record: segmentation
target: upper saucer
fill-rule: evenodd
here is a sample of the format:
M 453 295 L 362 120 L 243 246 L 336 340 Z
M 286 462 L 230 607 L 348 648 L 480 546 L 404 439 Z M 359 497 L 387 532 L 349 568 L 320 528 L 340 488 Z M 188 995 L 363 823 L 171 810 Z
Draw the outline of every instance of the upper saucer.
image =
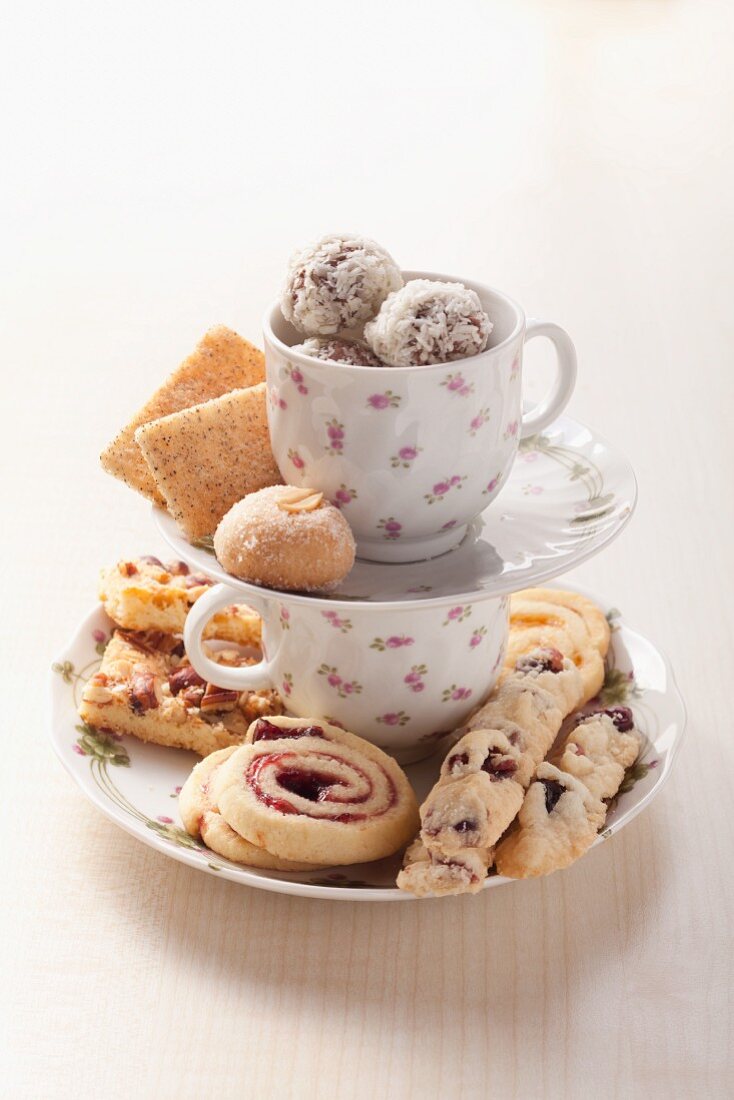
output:
M 333 607 L 357 601 L 370 604 L 442 602 L 496 597 L 544 582 L 567 571 L 596 554 L 622 531 L 635 509 L 637 490 L 634 474 L 625 456 L 585 425 L 563 415 L 542 433 L 520 442 L 519 453 L 501 495 L 471 525 L 462 543 L 455 549 L 432 560 L 405 564 L 379 563 L 358 560 L 348 577 L 333 592 L 317 595 L 278 592 L 279 598 L 293 603 L 321 601 Z M 181 558 L 200 571 L 241 591 L 244 601 L 251 590 L 262 593 L 263 589 L 240 580 L 223 570 L 209 548 L 190 544 L 167 513 L 154 507 L 154 517 L 164 538 Z

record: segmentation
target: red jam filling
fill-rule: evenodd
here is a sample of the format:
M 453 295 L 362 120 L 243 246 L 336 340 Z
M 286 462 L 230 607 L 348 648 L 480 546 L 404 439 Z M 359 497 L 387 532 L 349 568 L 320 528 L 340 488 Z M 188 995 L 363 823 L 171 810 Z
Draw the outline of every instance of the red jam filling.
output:
M 259 719 L 253 735 L 253 743 L 264 740 L 295 739 L 306 737 L 315 737 L 324 738 L 324 733 L 321 727 L 314 725 L 304 727 L 284 728 L 276 725 L 265 719 Z
M 544 672 L 560 673 L 563 669 L 564 658 L 560 651 L 553 647 L 549 647 L 520 658 L 515 665 L 516 670 L 523 673 Z
M 372 796 L 373 786 L 369 776 L 351 762 L 349 767 L 364 779 L 366 788 L 363 794 L 350 797 L 344 793 L 344 783 L 342 779 L 325 771 L 309 770 L 301 766 L 296 752 L 274 752 L 255 758 L 245 774 L 245 779 L 256 797 L 267 806 L 283 814 L 303 814 L 288 799 L 275 796 L 263 790 L 260 780 L 260 774 L 264 769 L 272 767 L 276 769 L 276 779 L 278 786 L 287 792 L 315 803 L 328 803 L 359 806 Z M 368 815 L 358 812 L 348 811 L 337 816 L 325 815 L 323 820 L 340 823 L 347 823 L 365 820 Z M 390 777 L 386 776 L 390 791 L 389 801 L 380 813 L 384 813 L 396 803 L 397 793 Z M 334 760 L 326 754 L 319 753 L 323 758 L 325 767 Z M 279 727 L 272 726 L 278 731 L 279 738 L 284 733 Z M 273 726 L 265 720 L 260 720 L 265 724 Z M 321 731 L 315 736 L 324 736 Z M 301 736 L 307 735 L 302 730 Z

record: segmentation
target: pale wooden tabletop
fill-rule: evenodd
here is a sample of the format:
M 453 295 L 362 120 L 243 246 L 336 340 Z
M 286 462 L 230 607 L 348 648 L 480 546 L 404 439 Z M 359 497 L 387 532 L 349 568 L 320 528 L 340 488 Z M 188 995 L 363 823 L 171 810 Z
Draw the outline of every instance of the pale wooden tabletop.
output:
M 0 318 L 6 375 L 3 410 L 7 529 L 2 541 L 6 894 L 1 916 L 7 1042 L 0 1090 L 9 1097 L 599 1097 L 731 1096 L 734 752 L 729 691 L 734 646 L 732 345 L 733 33 L 731 4 L 688 1 L 565 3 L 175 4 L 88 5 L 72 0 L 64 5 L 17 5 L 0 72 L 8 91 L 2 193 L 6 224 Z M 605 595 L 669 653 L 689 708 L 688 736 L 669 786 L 629 828 L 563 874 L 470 898 L 395 905 L 313 902 L 242 888 L 168 860 L 120 831 L 88 804 L 52 755 L 47 730 L 46 669 L 95 598 L 96 570 L 119 556 L 158 549 L 145 503 L 99 471 L 97 453 L 126 417 L 211 324 L 225 322 L 254 339 L 292 247 L 341 226 L 377 237 L 404 263 L 486 279 L 572 332 L 580 356 L 579 382 L 570 410 L 626 450 L 639 476 L 641 502 L 620 541 L 569 578 Z

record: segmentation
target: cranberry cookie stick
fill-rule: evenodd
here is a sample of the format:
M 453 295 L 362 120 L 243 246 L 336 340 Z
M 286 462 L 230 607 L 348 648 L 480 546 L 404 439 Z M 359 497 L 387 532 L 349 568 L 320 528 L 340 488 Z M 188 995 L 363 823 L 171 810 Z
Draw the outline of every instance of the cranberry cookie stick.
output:
M 420 840 L 408 850 L 404 868 L 398 876 L 398 886 L 419 896 L 479 891 L 492 861 L 492 846 L 514 818 L 522 802 L 525 789 L 556 736 L 566 712 L 578 704 L 582 690 L 580 677 L 574 665 L 555 650 L 539 649 L 518 661 L 515 670 L 496 690 L 492 698 L 472 719 L 469 732 L 455 745 L 442 765 L 441 776 L 421 809 L 423 826 Z
M 582 689 L 578 670 L 556 650 L 538 649 L 518 661 L 513 672 L 497 689 L 491 700 L 475 715 L 470 724 L 472 728 L 447 756 L 438 781 L 421 809 L 423 843 L 431 851 L 450 856 L 463 848 L 491 847 L 515 817 L 536 768 L 548 752 L 567 713 L 577 705 Z
M 559 753 L 559 759 L 568 771 L 545 762 L 538 769 L 536 781 L 531 784 L 519 813 L 517 825 L 496 847 L 495 862 L 499 873 L 515 878 L 542 876 L 568 866 L 588 850 L 605 820 L 607 808 L 603 801 L 617 793 L 626 767 L 633 763 L 639 751 L 640 742 L 628 708 L 619 707 L 583 719 L 568 736 Z

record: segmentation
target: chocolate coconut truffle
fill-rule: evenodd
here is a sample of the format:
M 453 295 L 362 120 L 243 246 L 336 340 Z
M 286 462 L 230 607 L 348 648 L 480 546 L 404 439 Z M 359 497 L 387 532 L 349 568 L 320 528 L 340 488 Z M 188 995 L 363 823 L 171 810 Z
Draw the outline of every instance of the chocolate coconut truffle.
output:
M 388 294 L 400 288 L 403 282 L 399 269 L 390 255 L 378 244 L 366 238 L 344 235 L 329 235 L 298 252 L 291 258 L 281 298 L 281 307 L 284 317 L 300 331 L 308 335 L 329 335 L 360 324 L 374 317 Z
M 295 346 L 291 349 L 322 360 L 352 365 L 365 366 L 385 366 L 370 348 L 359 342 L 327 337 L 310 337 L 301 344 Z
M 445 282 L 418 279 L 410 281 L 386 299 L 376 317 L 364 327 L 365 341 L 385 364 L 397 367 L 426 365 L 448 362 L 471 357 L 485 350 L 493 326 L 483 308 L 477 293 L 458 282 Z

